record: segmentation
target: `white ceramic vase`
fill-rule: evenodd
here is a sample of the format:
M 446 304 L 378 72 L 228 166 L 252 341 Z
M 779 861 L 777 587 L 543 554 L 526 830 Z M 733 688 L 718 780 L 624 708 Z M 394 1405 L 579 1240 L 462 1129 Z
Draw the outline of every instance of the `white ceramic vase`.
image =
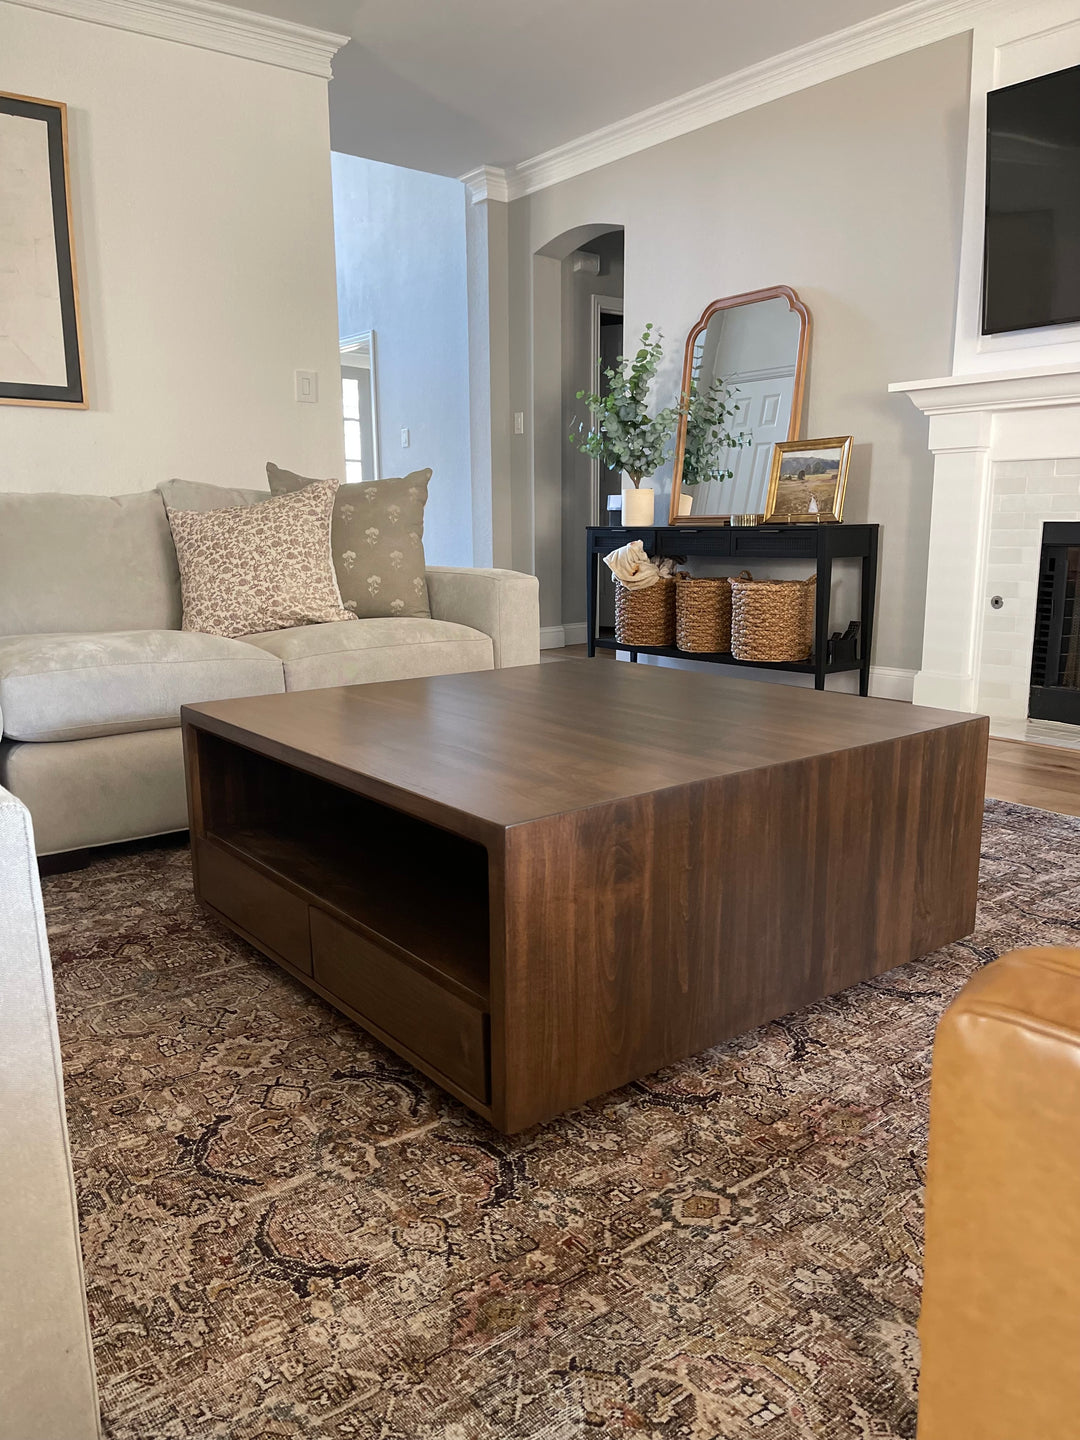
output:
M 638 486 L 626 489 L 622 491 L 623 505 L 622 510 L 624 527 L 647 527 L 654 524 L 655 489 Z

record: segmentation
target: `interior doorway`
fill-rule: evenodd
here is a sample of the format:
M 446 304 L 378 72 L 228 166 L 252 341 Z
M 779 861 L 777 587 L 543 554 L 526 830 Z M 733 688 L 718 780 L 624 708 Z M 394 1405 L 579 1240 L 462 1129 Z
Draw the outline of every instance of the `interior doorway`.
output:
M 607 375 L 623 352 L 623 297 L 594 294 L 591 298 L 590 350 L 593 360 L 593 372 L 590 387 L 595 394 L 606 395 L 611 387 Z M 596 525 L 605 522 L 609 513 L 608 498 L 621 492 L 621 475 L 602 467 L 597 459 L 591 459 L 592 480 L 591 484 L 592 498 L 590 523 Z
M 618 227 L 584 242 L 563 261 L 563 459 L 561 475 L 562 503 L 561 619 L 565 644 L 583 643 L 585 636 L 585 527 L 608 520 L 608 497 L 621 491 L 622 476 L 582 453 L 570 436 L 582 421 L 588 423 L 588 413 L 578 394 L 581 390 L 604 394 L 608 386 L 606 373 L 624 352 L 623 310 L 624 298 L 624 231 Z
M 530 564 L 540 581 L 541 645 L 546 649 L 581 642 L 585 635 L 585 529 L 605 512 L 606 496 L 620 479 L 600 469 L 570 436 L 588 419 L 588 409 L 577 393 L 596 391 L 603 380 L 603 370 L 622 353 L 621 309 L 624 296 L 624 234 L 622 225 L 595 223 L 565 231 L 536 250 L 533 255 L 531 327 L 533 419 L 530 484 L 521 492 L 515 532 L 529 541 L 521 546 L 522 565 Z
M 369 331 L 342 341 L 340 346 L 345 450 L 345 481 L 351 483 L 379 479 L 379 448 L 375 332 Z

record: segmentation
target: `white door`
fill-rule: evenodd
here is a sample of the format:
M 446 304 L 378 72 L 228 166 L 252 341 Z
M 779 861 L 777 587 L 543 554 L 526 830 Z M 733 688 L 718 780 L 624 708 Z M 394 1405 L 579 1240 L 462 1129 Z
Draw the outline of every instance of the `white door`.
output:
M 732 479 L 711 482 L 698 488 L 705 492 L 694 507 L 695 512 L 703 514 L 762 514 L 764 510 L 774 443 L 788 440 L 794 385 L 794 371 L 784 370 L 730 377 L 731 383 L 738 387 L 737 410 L 731 429 L 750 433 L 752 438 L 750 446 L 728 453 L 725 467 L 735 471 Z

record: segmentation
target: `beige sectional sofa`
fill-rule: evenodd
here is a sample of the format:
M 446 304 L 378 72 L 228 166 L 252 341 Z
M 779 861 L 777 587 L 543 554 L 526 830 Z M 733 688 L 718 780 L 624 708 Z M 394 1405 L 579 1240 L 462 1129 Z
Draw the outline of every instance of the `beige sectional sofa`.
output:
M 162 496 L 154 491 L 115 497 L 57 494 L 0 494 L 0 783 L 24 801 L 32 815 L 40 855 L 176 831 L 187 826 L 178 713 L 181 705 L 240 696 L 539 663 L 539 610 L 536 578 L 503 569 L 427 568 L 431 618 L 366 619 L 306 626 L 236 639 L 183 631 L 178 567 Z
M 0 1012 L 0 1288 L 0 1440 L 97 1440 L 100 1431 L 75 1194 L 70 1160 L 52 978 L 29 814 L 19 801 L 0 788 L 0 952 L 3 962 L 3 1001 Z

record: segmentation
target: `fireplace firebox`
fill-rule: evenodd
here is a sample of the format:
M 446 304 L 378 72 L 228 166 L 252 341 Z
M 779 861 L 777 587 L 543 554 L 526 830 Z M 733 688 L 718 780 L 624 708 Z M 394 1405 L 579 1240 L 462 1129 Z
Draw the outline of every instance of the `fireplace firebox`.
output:
M 1080 523 L 1051 523 L 1044 524 L 1038 588 L 1029 703 L 1029 717 L 1080 725 Z

